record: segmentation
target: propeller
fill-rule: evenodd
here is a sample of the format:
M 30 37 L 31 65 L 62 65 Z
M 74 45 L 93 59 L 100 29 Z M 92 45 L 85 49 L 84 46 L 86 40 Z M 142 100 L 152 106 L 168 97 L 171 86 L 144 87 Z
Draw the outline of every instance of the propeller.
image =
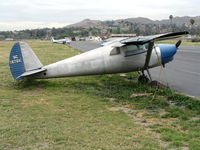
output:
M 181 45 L 182 41 L 180 40 L 175 44 L 176 48 L 177 48 Z
M 158 61 L 160 65 L 160 71 L 159 75 L 158 80 L 160 80 L 162 72 L 163 72 L 164 77 L 165 81 L 167 84 L 168 87 L 169 85 L 169 84 L 167 76 L 164 70 L 165 65 L 163 64 L 162 63 L 160 58 L 159 57 L 158 53 L 156 51 L 156 54 Z M 181 46 L 182 41 L 180 40 L 175 44 L 176 48 L 179 48 L 180 44 Z

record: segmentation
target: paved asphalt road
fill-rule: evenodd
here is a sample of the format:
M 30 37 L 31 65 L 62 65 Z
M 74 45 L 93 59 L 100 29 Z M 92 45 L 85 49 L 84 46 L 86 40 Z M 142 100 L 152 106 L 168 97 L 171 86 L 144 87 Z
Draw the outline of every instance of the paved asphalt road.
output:
M 176 53 L 174 60 L 172 62 L 168 63 L 164 69 L 164 73 L 161 74 L 160 79 L 159 78 L 160 67 L 154 68 L 150 70 L 153 79 L 160 81 L 165 84 L 168 83 L 168 85 L 176 91 L 200 98 L 200 47 L 185 47 L 183 46 L 178 49 L 177 55 Z
M 167 64 L 163 71 L 161 71 L 161 75 L 159 77 L 160 71 L 160 67 L 154 68 L 150 70 L 153 80 L 157 80 L 165 84 L 167 84 L 176 91 L 182 93 L 200 98 L 200 47 L 193 47 L 188 46 L 188 47 L 184 46 L 180 47 L 172 63 Z M 84 52 L 99 47 L 99 43 L 89 42 L 72 42 L 71 45 L 76 48 L 81 50 Z
M 96 48 L 101 47 L 100 44 L 101 43 L 96 42 L 82 41 L 75 41 L 77 42 L 72 41 L 70 44 L 71 46 L 82 51 L 83 52 L 85 52 Z

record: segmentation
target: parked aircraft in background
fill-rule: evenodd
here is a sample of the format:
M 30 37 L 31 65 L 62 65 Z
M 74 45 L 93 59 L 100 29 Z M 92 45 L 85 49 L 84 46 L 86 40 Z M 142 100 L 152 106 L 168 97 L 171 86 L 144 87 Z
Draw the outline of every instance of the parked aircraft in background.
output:
M 51 42 L 53 43 L 66 44 L 70 44 L 71 40 L 68 38 L 55 40 L 54 37 L 52 37 Z
M 99 48 L 68 58 L 46 66 L 43 66 L 42 64 L 30 47 L 24 42 L 19 42 L 14 45 L 11 51 L 10 56 L 9 62 L 10 68 L 13 78 L 17 80 L 32 79 L 42 79 L 53 78 L 68 77 L 79 76 L 92 75 L 107 74 L 120 73 L 131 72 L 136 71 L 141 72 L 141 76 L 139 77 L 139 81 L 143 82 L 147 82 L 149 81 L 148 77 L 144 73 L 145 69 L 146 70 L 150 79 L 152 78 L 149 72 L 149 68 L 151 68 L 166 64 L 173 60 L 173 58 L 177 50 L 181 43 L 180 39 L 175 45 L 167 44 L 154 44 L 155 41 L 159 41 L 169 39 L 178 38 L 184 35 L 188 34 L 188 32 L 174 32 L 176 33 L 171 33 L 149 36 L 137 37 L 121 39 L 111 43 Z

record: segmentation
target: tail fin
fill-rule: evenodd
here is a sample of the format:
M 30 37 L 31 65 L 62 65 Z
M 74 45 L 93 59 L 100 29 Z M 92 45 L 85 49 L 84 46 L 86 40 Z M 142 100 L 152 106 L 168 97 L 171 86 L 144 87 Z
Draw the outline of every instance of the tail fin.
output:
M 44 71 L 44 69 L 42 69 L 43 66 L 40 61 L 32 50 L 27 43 L 23 42 L 17 42 L 19 43 L 15 43 L 15 44 L 11 50 L 9 61 L 9 64 L 12 75 L 14 79 L 18 80 L 22 80 L 25 76 L 29 76 L 36 73 Z

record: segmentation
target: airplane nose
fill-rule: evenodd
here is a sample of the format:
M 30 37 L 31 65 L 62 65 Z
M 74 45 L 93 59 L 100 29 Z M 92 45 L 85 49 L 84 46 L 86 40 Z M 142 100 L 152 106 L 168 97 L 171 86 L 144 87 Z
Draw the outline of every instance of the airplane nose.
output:
M 173 60 L 173 56 L 176 54 L 177 48 L 175 45 L 163 44 L 158 44 L 158 46 L 160 49 L 161 54 L 161 58 L 162 64 L 165 64 Z

